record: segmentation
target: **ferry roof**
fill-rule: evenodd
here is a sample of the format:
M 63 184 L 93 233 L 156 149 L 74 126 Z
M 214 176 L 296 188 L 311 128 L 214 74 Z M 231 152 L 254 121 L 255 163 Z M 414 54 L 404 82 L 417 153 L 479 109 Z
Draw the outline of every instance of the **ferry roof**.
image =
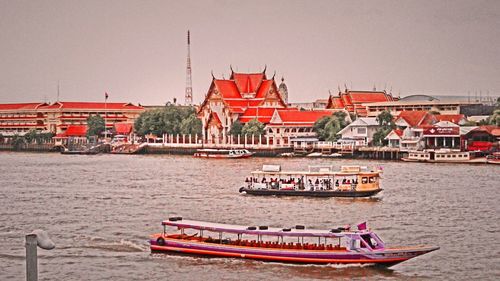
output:
M 327 166 L 323 167 L 324 166 L 310 166 L 308 171 L 287 171 L 265 170 L 258 170 L 250 172 L 253 175 L 294 175 L 317 176 L 333 176 L 337 175 L 341 176 L 358 175 L 379 175 L 382 171 L 375 171 L 367 170 L 366 167 L 359 167 L 355 166 L 349 167 L 342 167 L 341 170 L 334 171 L 331 167 Z M 318 170 L 311 170 L 315 168 Z M 354 170 L 351 169 L 354 168 Z
M 288 228 L 291 231 L 282 231 L 287 228 L 268 227 L 269 228 L 261 231 L 257 225 L 255 230 L 249 230 L 247 226 L 227 224 L 206 222 L 202 221 L 188 220 L 183 219 L 174 221 L 166 220 L 162 222 L 162 225 L 167 225 L 182 228 L 211 231 L 214 232 L 219 232 L 239 234 L 261 235 L 276 236 L 301 237 L 343 237 L 357 235 L 360 233 L 366 234 L 371 232 L 367 230 L 359 231 L 344 231 L 337 233 L 335 233 L 330 230 Z

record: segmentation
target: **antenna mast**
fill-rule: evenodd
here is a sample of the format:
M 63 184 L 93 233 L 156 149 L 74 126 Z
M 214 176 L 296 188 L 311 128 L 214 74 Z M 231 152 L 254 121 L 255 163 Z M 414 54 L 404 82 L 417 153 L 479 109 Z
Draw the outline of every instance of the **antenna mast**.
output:
M 185 100 L 185 104 L 188 105 L 192 105 L 193 100 L 192 97 L 192 80 L 190 52 L 190 32 L 188 29 L 187 36 L 187 60 L 186 75 L 186 79 Z

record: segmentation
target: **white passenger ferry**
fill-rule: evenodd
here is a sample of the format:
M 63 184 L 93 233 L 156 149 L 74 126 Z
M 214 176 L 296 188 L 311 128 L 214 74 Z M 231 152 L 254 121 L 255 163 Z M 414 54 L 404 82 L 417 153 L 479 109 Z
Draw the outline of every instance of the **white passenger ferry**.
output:
M 486 163 L 486 157 L 477 157 L 475 152 L 465 151 L 452 150 L 448 149 L 441 149 L 439 150 L 408 151 L 408 157 L 400 159 L 403 161 L 410 162 L 420 162 L 443 163 Z
M 365 167 L 357 166 L 342 166 L 340 171 L 335 171 L 332 166 L 310 166 L 308 171 L 281 171 L 280 165 L 264 165 L 262 170 L 253 171 L 250 178 L 246 178 L 244 186 L 239 189 L 240 193 L 244 192 L 253 195 L 282 196 L 302 196 L 325 197 L 367 197 L 372 196 L 383 190 L 379 186 L 381 170 L 377 169 L 370 170 Z

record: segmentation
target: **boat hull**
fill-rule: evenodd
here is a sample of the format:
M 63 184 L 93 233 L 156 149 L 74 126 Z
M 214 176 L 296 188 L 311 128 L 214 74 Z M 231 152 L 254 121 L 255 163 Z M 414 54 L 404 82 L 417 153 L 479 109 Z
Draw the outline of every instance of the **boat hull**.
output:
M 453 163 L 460 164 L 483 164 L 487 162 L 486 158 L 482 157 L 484 158 L 476 158 L 468 160 L 457 160 L 453 161 L 441 160 L 418 159 L 405 158 L 401 158 L 402 161 L 407 162 L 413 162 L 432 163 L 448 163 L 455 164 Z
M 295 196 L 318 197 L 367 197 L 374 196 L 384 189 L 380 189 L 365 191 L 335 191 L 325 190 L 321 191 L 297 190 L 284 190 L 262 189 L 250 189 L 242 187 L 239 192 L 246 192 L 247 194 L 261 196 Z
M 252 154 L 231 155 L 212 154 L 199 153 L 195 153 L 194 156 L 196 158 L 201 158 L 220 159 L 235 159 L 248 158 L 252 156 Z
M 249 259 L 273 262 L 298 263 L 305 264 L 375 264 L 385 266 L 391 266 L 415 257 L 439 249 L 428 247 L 398 249 L 375 251 L 365 251 L 361 249 L 357 251 L 339 250 L 310 250 L 288 249 L 275 249 L 256 247 L 248 247 L 209 243 L 197 242 L 189 242 L 173 239 L 165 239 L 164 245 L 158 245 L 155 239 L 151 239 L 150 243 L 152 252 L 189 255 Z

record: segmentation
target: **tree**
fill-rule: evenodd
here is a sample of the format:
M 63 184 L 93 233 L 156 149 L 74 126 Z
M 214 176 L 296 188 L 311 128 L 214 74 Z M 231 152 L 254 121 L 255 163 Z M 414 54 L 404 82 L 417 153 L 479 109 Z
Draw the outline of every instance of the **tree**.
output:
M 377 146 L 382 146 L 386 144 L 386 142 L 385 138 L 396 126 L 394 122 L 392 114 L 389 114 L 391 113 L 387 111 L 383 111 L 378 115 L 376 120 L 378 121 L 380 128 L 379 127 L 373 136 L 373 144 Z
M 180 130 L 181 134 L 192 135 L 194 135 L 201 134 L 202 130 L 202 123 L 200 119 L 199 119 L 193 114 L 182 120 L 180 126 Z
M 200 134 L 202 125 L 200 120 L 196 117 L 196 111 L 194 107 L 186 107 L 178 106 L 167 102 L 167 105 L 160 109 L 151 110 L 143 112 L 136 120 L 134 126 L 136 133 L 143 136 L 149 134 L 160 136 L 164 134 Z
M 313 130 L 318 134 L 319 139 L 327 141 L 335 141 L 339 138 L 338 133 L 340 131 L 348 124 L 346 120 L 347 114 L 343 111 L 337 111 L 331 116 L 327 116 L 323 117 L 316 121 L 313 126 Z
M 25 138 L 16 134 L 12 137 L 12 143 L 14 150 L 18 150 L 22 148 L 24 146 L 25 142 Z
M 99 115 L 92 115 L 87 118 L 87 134 L 86 132 L 87 137 L 95 136 L 99 136 L 105 129 L 104 119 Z
M 27 132 L 24 136 L 24 138 L 27 144 L 31 143 L 36 140 L 38 133 L 35 129 L 30 130 L 28 133 Z
M 264 134 L 264 129 L 265 125 L 257 120 L 258 119 L 253 119 L 245 124 L 242 129 L 241 133 L 244 135 L 252 136 L 251 135 L 259 136 Z
M 388 111 L 383 110 L 377 117 L 376 120 L 378 121 L 379 125 L 386 128 L 390 127 L 391 129 L 395 128 L 394 118 L 393 118 L 392 114 Z
M 236 120 L 236 121 L 232 123 L 229 133 L 229 135 L 235 136 L 243 134 L 242 133 L 243 124 L 238 120 Z
M 488 118 L 489 120 L 489 124 L 493 125 L 500 126 L 500 109 L 498 109 L 493 112 L 493 114 Z

